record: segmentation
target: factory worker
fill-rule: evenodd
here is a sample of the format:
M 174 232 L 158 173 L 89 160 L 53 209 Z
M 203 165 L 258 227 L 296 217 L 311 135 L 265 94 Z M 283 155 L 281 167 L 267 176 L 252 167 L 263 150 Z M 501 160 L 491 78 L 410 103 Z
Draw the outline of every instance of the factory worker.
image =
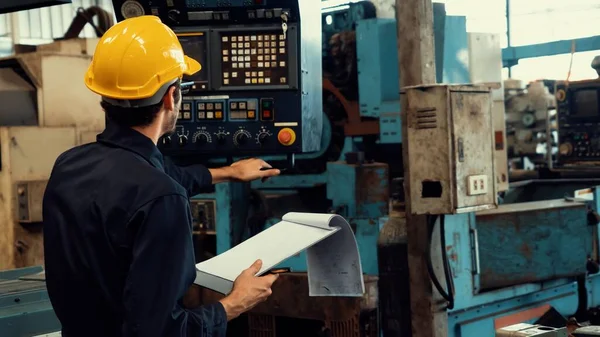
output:
M 96 142 L 71 149 L 58 156 L 43 199 L 44 241 L 47 287 L 52 304 L 62 325 L 62 336 L 142 337 L 225 336 L 228 321 L 249 310 L 269 296 L 276 276 L 254 277 L 261 267 L 260 260 L 241 273 L 235 282 L 231 293 L 218 303 L 192 308 L 185 308 L 182 299 L 195 280 L 195 261 L 189 198 L 201 192 L 203 188 L 224 181 L 250 181 L 278 175 L 278 170 L 260 170 L 271 166 L 259 159 L 241 161 L 220 169 L 208 169 L 202 166 L 177 167 L 162 156 L 156 146 L 160 137 L 174 130 L 182 99 L 181 76 L 194 74 L 202 68 L 198 62 L 184 55 L 182 48 L 173 31 L 153 16 L 143 16 L 122 21 L 107 31 L 98 43 L 93 59 L 84 80 L 87 87 L 102 97 L 101 104 L 107 116 L 107 127 L 97 138 Z

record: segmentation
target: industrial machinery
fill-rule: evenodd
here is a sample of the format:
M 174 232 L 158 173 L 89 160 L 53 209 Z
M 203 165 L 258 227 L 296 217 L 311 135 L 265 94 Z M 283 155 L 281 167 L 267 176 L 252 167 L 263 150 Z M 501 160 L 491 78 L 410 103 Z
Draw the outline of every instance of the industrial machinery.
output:
M 320 40 L 321 28 L 319 22 L 307 24 L 306 19 L 319 16 L 318 2 L 310 1 L 199 1 L 188 0 L 171 2 L 131 1 L 113 1 L 118 20 L 146 14 L 156 15 L 176 32 L 186 53 L 204 66 L 198 74 L 182 79 L 194 83 L 190 92 L 184 95 L 181 115 L 174 135 L 162 138 L 159 148 L 166 154 L 175 157 L 184 156 L 202 160 L 202 155 L 218 154 L 222 156 L 284 154 L 294 154 L 320 151 L 322 125 L 322 113 Z
M 509 79 L 504 82 L 508 149 L 509 159 L 512 167 L 524 169 L 532 165 L 537 168 L 544 167 L 552 169 L 557 150 L 557 131 L 556 100 L 544 81 L 537 81 L 530 83 L 526 88 L 520 80 Z
M 40 272 L 44 261 L 43 250 L 42 200 L 46 184 L 56 159 L 61 153 L 75 146 L 94 141 L 97 134 L 103 130 L 105 125 L 104 114 L 99 105 L 99 98 L 85 87 L 82 77 L 90 63 L 98 39 L 80 39 L 76 38 L 90 16 L 86 15 L 82 23 L 79 14 L 66 34 L 66 38 L 49 44 L 36 46 L 15 45 L 15 55 L 0 59 L 0 93 L 2 104 L 0 108 L 0 208 L 0 336 L 31 336 L 60 330 L 60 324 L 52 310 L 44 284 L 44 274 Z M 113 23 L 111 18 L 105 14 L 96 27 L 99 35 Z M 106 13 L 95 6 L 87 10 L 97 14 Z M 79 13 L 88 13 L 80 8 Z
M 248 156 L 260 156 L 285 172 L 264 182 L 221 184 L 191 199 L 198 261 L 227 250 L 275 223 L 288 211 L 335 212 L 345 217 L 353 227 L 358 243 L 367 291 L 363 299 L 307 297 L 304 253 L 281 263 L 295 272 L 281 277 L 270 299 L 247 315 L 247 319 L 231 322 L 231 335 L 302 336 L 379 336 L 378 309 L 385 318 L 382 327 L 410 332 L 410 310 L 406 310 L 410 286 L 406 271 L 406 232 L 402 202 L 402 168 L 396 20 L 378 17 L 370 1 L 323 7 L 321 27 L 317 22 L 319 1 L 292 0 L 114 1 L 118 19 L 145 14 L 157 15 L 177 32 L 186 52 L 202 61 L 203 71 L 192 79 L 196 86 L 186 95 L 175 135 L 161 139 L 160 150 L 182 165 L 199 162 L 214 167 Z M 564 182 L 527 199 L 518 185 L 508 189 L 504 124 L 504 89 L 500 80 L 501 52 L 497 38 L 484 55 L 465 64 L 464 49 L 471 55 L 482 55 L 481 44 L 489 44 L 486 35 L 467 35 L 465 17 L 445 16 L 444 4 L 434 4 L 437 82 L 479 84 L 465 87 L 431 86 L 411 89 L 413 111 L 408 112 L 420 128 L 409 133 L 426 143 L 408 141 L 414 157 L 425 153 L 422 159 L 409 162 L 423 174 L 408 182 L 416 189 L 413 204 L 424 200 L 418 213 L 431 213 L 429 224 L 430 240 L 440 240 L 443 253 L 430 251 L 445 261 L 443 270 L 429 272 L 439 292 L 447 296 L 448 337 L 493 336 L 496 330 L 523 322 L 564 328 L 561 318 L 576 315 L 580 321 L 595 317 L 589 309 L 600 305 L 600 277 L 593 273 L 598 256 L 598 221 L 593 220 L 600 204 L 600 189 L 589 189 L 590 200 L 563 199 L 565 192 L 571 195 L 578 185 Z M 438 147 L 427 147 L 431 138 L 416 135 L 438 135 Z M 216 300 L 215 293 L 203 292 L 204 301 Z M 450 94 L 451 104 L 434 104 Z M 547 324 L 552 313 L 559 313 L 557 322 Z M 507 191 L 503 201 L 495 198 L 498 191 Z M 395 250 L 377 250 L 392 242 Z M 441 286 L 442 271 L 448 284 Z M 471 125 L 466 121 L 474 120 L 482 125 Z M 474 161 L 478 155 L 489 160 Z M 450 128 L 439 128 L 445 121 Z
M 598 129 L 600 122 L 600 79 L 573 82 L 559 82 L 556 86 L 556 98 L 558 102 L 558 123 L 559 143 L 558 166 L 563 168 L 576 167 L 597 167 L 600 161 L 600 133 Z
M 72 39 L 39 46 L 33 51 L 20 53 L 0 60 L 0 73 L 2 104 L 0 115 L 0 156 L 2 163 L 0 174 L 0 186 L 3 197 L 0 204 L 0 270 L 32 266 L 43 264 L 43 255 L 41 202 L 46 184 L 56 158 L 69 148 L 95 140 L 95 136 L 104 128 L 104 115 L 98 104 L 98 97 L 87 90 L 81 80 L 81 74 L 86 71 L 98 39 Z M 22 46 L 17 49 L 27 49 Z

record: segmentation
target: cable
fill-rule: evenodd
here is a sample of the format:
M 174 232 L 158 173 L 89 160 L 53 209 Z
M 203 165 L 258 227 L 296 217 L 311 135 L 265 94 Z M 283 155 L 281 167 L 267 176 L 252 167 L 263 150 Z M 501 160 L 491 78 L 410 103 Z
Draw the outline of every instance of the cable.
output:
M 102 37 L 105 32 L 114 25 L 113 19 L 111 14 L 100 7 L 96 6 L 92 6 L 87 9 L 80 7 L 77 10 L 77 14 L 63 37 L 54 40 L 65 40 L 77 38 L 83 30 L 86 24 L 90 24 L 94 30 L 97 37 Z M 95 24 L 94 20 L 94 16 L 98 16 L 98 25 Z
M 431 254 L 432 236 L 438 216 L 428 216 L 427 220 L 428 226 L 428 243 L 426 264 L 429 275 L 433 284 L 442 297 L 448 302 L 447 309 L 453 309 L 454 305 L 454 287 L 449 270 L 449 266 L 445 249 L 444 216 L 442 215 L 440 220 L 440 226 L 441 248 L 444 272 L 446 280 L 446 284 L 450 294 L 443 288 L 434 272 Z
M 445 277 L 446 281 L 446 289 L 448 289 L 448 294 L 450 299 L 448 301 L 448 309 L 454 309 L 454 291 L 455 293 L 453 278 L 450 269 L 450 267 L 446 251 L 445 228 L 445 215 L 440 215 L 440 227 L 441 247 L 441 251 L 443 260 Z

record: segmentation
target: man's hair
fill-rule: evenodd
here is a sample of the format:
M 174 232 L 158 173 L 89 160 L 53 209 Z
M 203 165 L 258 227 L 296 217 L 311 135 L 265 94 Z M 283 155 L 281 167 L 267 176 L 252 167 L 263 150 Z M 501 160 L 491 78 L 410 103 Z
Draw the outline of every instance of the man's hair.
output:
M 113 105 L 103 100 L 100 104 L 104 111 L 108 120 L 122 126 L 131 127 L 141 127 L 151 125 L 155 120 L 163 105 L 164 98 L 158 103 L 153 105 L 141 107 L 122 107 Z M 180 103 L 181 95 L 181 82 L 178 80 L 167 89 L 167 94 L 171 87 L 175 87 L 174 96 L 174 102 L 176 106 Z

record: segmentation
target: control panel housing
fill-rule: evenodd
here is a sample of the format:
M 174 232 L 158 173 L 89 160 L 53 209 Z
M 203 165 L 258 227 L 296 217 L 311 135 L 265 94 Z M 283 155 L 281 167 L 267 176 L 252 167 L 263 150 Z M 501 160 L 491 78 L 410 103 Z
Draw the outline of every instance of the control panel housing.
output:
M 322 97 L 321 26 L 319 0 L 186 0 L 152 1 L 113 0 L 118 20 L 143 15 L 156 15 L 177 34 L 185 53 L 201 63 L 203 69 L 195 75 L 183 78 L 183 82 L 194 82 L 192 88 L 184 95 L 175 132 L 159 140 L 159 147 L 165 155 L 194 157 L 206 155 L 215 156 L 245 156 L 315 152 L 320 150 L 323 118 Z
M 557 82 L 555 91 L 557 104 L 559 150 L 557 161 L 557 166 L 565 168 L 571 166 L 600 166 L 600 80 L 595 79 L 575 82 Z
M 496 177 L 495 137 L 492 114 L 492 95 L 489 87 L 476 85 L 454 85 L 436 84 L 405 87 L 400 91 L 401 99 L 406 99 L 407 149 L 410 174 L 410 189 L 411 210 L 412 214 L 456 214 L 496 208 L 498 204 Z

